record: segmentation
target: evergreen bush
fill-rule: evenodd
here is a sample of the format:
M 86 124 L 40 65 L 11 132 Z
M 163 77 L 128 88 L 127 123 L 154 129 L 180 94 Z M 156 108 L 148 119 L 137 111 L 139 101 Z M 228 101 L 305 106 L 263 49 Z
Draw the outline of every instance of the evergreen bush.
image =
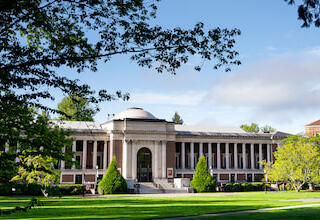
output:
M 216 185 L 216 181 L 210 175 L 208 171 L 206 160 L 204 156 L 203 155 L 199 158 L 198 165 L 197 163 L 195 174 L 191 183 L 190 186 L 194 188 L 198 192 L 211 192 L 215 190 Z
M 98 193 L 101 194 L 108 194 L 125 193 L 127 190 L 127 185 L 125 180 L 119 172 L 118 172 L 116 159 L 114 156 L 113 158 L 106 173 L 103 178 L 100 182 L 98 188 Z

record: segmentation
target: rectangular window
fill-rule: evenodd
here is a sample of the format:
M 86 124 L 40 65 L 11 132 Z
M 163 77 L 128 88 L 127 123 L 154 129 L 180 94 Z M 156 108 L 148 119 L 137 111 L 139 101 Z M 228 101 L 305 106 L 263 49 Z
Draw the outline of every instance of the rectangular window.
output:
M 83 141 L 81 140 L 77 140 L 76 143 L 76 151 L 83 151 Z

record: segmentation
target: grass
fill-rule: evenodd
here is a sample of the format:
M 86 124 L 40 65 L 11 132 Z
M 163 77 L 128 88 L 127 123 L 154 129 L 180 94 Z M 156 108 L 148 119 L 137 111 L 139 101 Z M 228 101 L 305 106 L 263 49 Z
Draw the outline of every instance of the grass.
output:
M 261 220 L 268 220 L 272 219 L 281 220 L 290 220 L 294 219 L 305 220 L 314 220 L 319 218 L 320 212 L 320 207 L 310 207 L 308 208 L 304 208 L 285 210 L 268 211 L 262 212 L 250 213 L 238 214 L 226 216 L 217 216 L 213 218 L 213 216 L 211 219 L 220 220 L 230 220 L 228 219 L 237 220 L 246 220 L 250 219 Z M 210 219 L 211 218 L 204 218 L 206 219 Z
M 112 219 L 116 218 L 143 219 L 171 217 L 195 215 L 199 215 L 213 213 L 254 209 L 295 205 L 302 204 L 307 204 L 299 201 L 278 201 L 284 199 L 309 198 L 320 198 L 320 192 L 302 192 L 298 193 L 290 192 L 274 192 L 266 194 L 260 193 L 255 193 L 235 195 L 231 194 L 223 196 L 197 196 L 175 197 L 169 198 L 165 197 L 80 197 L 74 196 L 58 198 L 40 198 L 44 202 L 44 206 L 33 209 L 27 212 L 18 212 L 8 215 L 0 216 L 0 219 Z M 30 198 L 22 198 L 0 197 L 0 209 L 8 209 L 25 205 L 29 202 Z M 310 209 L 317 213 L 312 215 L 318 216 L 320 209 Z M 269 215 L 276 215 L 283 212 L 278 212 L 266 213 Z M 232 215 L 238 219 L 243 219 L 242 215 Z M 222 216 L 218 218 L 224 219 L 228 216 Z M 250 213 L 249 215 L 254 215 L 257 213 Z

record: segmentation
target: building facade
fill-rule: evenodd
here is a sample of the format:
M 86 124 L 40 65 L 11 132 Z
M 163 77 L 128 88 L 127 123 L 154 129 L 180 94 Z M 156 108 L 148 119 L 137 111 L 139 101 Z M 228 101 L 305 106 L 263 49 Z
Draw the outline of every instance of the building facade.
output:
M 311 137 L 316 135 L 320 135 L 320 120 L 318 120 L 309 124 L 305 125 L 305 132 L 306 136 L 307 136 Z
M 176 125 L 172 122 L 157 118 L 150 113 L 140 108 L 129 108 L 105 123 L 62 121 L 56 122 L 61 128 L 74 130 L 74 140 L 72 148 L 66 150 L 74 151 L 78 166 L 67 167 L 65 162 L 61 161 L 61 183 L 81 183 L 93 186 L 106 172 L 112 157 L 116 157 L 119 171 L 127 181 L 129 188 L 136 182 L 154 182 L 169 181 L 175 178 L 188 178 L 192 179 L 199 156 L 204 155 L 211 173 L 216 177 L 217 181 L 222 183 L 231 182 L 245 182 L 260 181 L 264 174 L 263 168 L 259 161 L 263 160 L 270 161 L 274 160 L 273 154 L 280 142 L 287 134 L 281 132 L 269 133 L 248 133 L 237 127 L 208 127 Z

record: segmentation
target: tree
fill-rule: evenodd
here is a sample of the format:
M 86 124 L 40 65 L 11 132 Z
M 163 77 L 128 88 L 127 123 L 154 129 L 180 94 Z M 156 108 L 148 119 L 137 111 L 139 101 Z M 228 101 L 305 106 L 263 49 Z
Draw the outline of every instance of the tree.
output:
M 89 105 L 88 101 L 82 97 L 80 97 L 72 94 L 67 97 L 64 97 L 62 101 L 58 104 L 58 110 L 60 114 L 59 119 L 63 120 L 78 121 L 93 121 L 93 117 L 95 113 L 95 112 Z
M 183 120 L 178 113 L 179 112 L 175 112 L 174 117 L 173 115 L 172 121 L 176 124 L 181 124 L 182 125 L 183 124 Z
M 251 132 L 258 133 L 260 131 L 265 133 L 269 133 L 277 131 L 276 130 L 276 129 L 268 125 L 266 125 L 263 127 L 259 127 L 259 125 L 255 123 L 251 123 L 251 125 L 247 125 L 247 124 L 240 125 L 240 128 L 247 132 Z
M 14 165 L 19 172 L 14 172 L 14 175 L 10 175 L 10 179 L 14 176 L 14 180 L 19 181 L 23 181 L 28 183 L 37 181 L 42 184 L 44 189 L 47 185 L 50 178 L 59 174 L 51 168 L 59 162 L 57 161 L 65 160 L 68 165 L 71 165 L 71 160 L 73 153 L 69 151 L 65 153 L 62 152 L 63 147 L 72 147 L 72 139 L 67 137 L 72 133 L 69 131 L 60 129 L 52 123 L 46 114 L 41 114 L 34 110 L 21 105 L 8 105 L 8 103 L 0 103 L 4 110 L 5 111 L 0 111 L 0 118 L 1 124 L 5 124 L 8 126 L 0 127 L 1 135 L 1 139 L 9 148 L 9 152 L 11 156 L 11 162 L 1 163 L 1 169 L 5 170 L 9 172 L 16 170 L 12 168 L 12 162 L 13 158 L 20 158 L 20 162 L 16 162 Z
M 265 125 L 265 126 L 261 128 L 261 131 L 265 133 L 271 133 L 276 131 L 276 129 L 268 125 Z
M 228 72 L 232 64 L 241 64 L 237 57 L 238 53 L 233 50 L 235 42 L 234 38 L 241 33 L 238 29 L 223 29 L 217 28 L 206 30 L 203 23 L 196 24 L 193 28 L 185 29 L 178 27 L 171 29 L 165 29 L 160 26 L 151 24 L 156 17 L 157 5 L 158 0 L 149 1 L 139 0 L 90 0 L 80 1 L 58 0 L 14 1 L 2 1 L 0 8 L 0 41 L 1 49 L 0 54 L 1 90 L 5 92 L 12 92 L 18 100 L 44 107 L 39 100 L 53 97 L 47 88 L 56 88 L 67 94 L 77 94 L 90 97 L 90 101 L 96 103 L 102 100 L 111 100 L 119 97 L 127 99 L 128 95 L 117 92 L 113 95 L 104 90 L 99 91 L 99 97 L 94 96 L 94 91 L 86 84 L 82 85 L 78 80 L 70 79 L 58 73 L 59 68 L 64 67 L 74 69 L 81 72 L 87 69 L 97 71 L 97 62 L 101 60 L 107 63 L 114 55 L 126 54 L 140 66 L 149 68 L 153 67 L 159 72 L 167 71 L 174 74 L 181 65 L 187 63 L 190 56 L 198 55 L 204 60 L 213 60 L 215 69 L 224 66 Z M 202 66 L 195 66 L 195 70 L 200 70 Z M 90 39 L 94 34 L 96 39 Z
M 10 183 L 10 181 L 17 173 L 17 169 L 15 161 L 15 156 L 17 156 L 13 153 L 2 151 L 0 151 L 0 185 L 2 184 L 6 184 Z
M 105 174 L 103 178 L 100 182 L 98 188 L 99 195 L 100 194 L 108 194 L 125 193 L 127 190 L 127 185 L 125 180 L 122 176 L 118 171 L 117 166 L 117 162 L 115 157 L 113 157 L 106 174 Z
M 46 198 L 49 194 L 46 192 L 46 188 L 58 182 L 60 178 L 60 172 L 56 172 L 54 166 L 58 161 L 51 156 L 47 156 L 39 155 L 37 150 L 24 150 L 20 157 L 20 164 L 17 175 L 13 177 L 11 181 L 28 183 L 29 184 L 39 184 L 41 187 L 41 191 Z
M 226 29 L 214 28 L 208 30 L 202 22 L 187 30 L 179 27 L 171 29 L 165 29 L 157 25 L 153 25 L 152 19 L 156 18 L 157 0 L 150 1 L 138 0 L 86 0 L 82 1 L 56 0 L 43 0 L 27 1 L 6 0 L 0 2 L 0 115 L 0 139 L 13 141 L 29 148 L 36 149 L 38 153 L 43 153 L 38 146 L 40 142 L 54 159 L 61 160 L 64 156 L 61 145 L 67 145 L 66 134 L 61 131 L 56 145 L 48 145 L 48 129 L 44 127 L 52 128 L 49 122 L 36 120 L 30 116 L 29 108 L 33 107 L 53 111 L 57 110 L 44 105 L 43 99 L 54 99 L 52 90 L 57 90 L 65 94 L 76 94 L 94 105 L 102 101 L 108 101 L 120 98 L 127 100 L 129 95 L 120 91 L 113 93 L 103 90 L 96 92 L 87 85 L 76 79 L 72 79 L 58 72 L 63 68 L 70 68 L 80 73 L 88 69 L 96 72 L 98 61 L 108 62 L 112 57 L 121 54 L 127 55 L 140 66 L 149 68 L 153 67 L 160 73 L 164 71 L 175 74 L 177 69 L 187 62 L 191 56 L 198 55 L 205 61 L 212 60 L 214 69 L 224 66 L 226 71 L 230 71 L 231 65 L 239 65 L 238 54 L 234 49 L 235 39 L 241 32 L 237 29 Z M 201 66 L 193 67 L 199 71 Z M 89 36 L 97 36 L 90 40 Z M 97 104 L 94 110 L 99 110 Z
M 302 27 L 310 27 L 310 25 L 314 24 L 316 28 L 317 27 L 320 27 L 320 1 L 318 0 L 302 0 L 298 2 L 301 2 L 298 8 L 298 19 L 303 21 Z M 296 3 L 298 1 L 294 0 L 285 0 L 283 1 L 288 2 L 289 5 L 292 5 Z
M 295 136 L 290 136 L 283 141 L 283 147 L 279 147 L 274 154 L 275 158 L 275 162 L 273 165 L 267 164 L 264 160 L 263 164 L 267 167 L 266 171 L 269 179 L 275 182 L 290 182 L 293 186 L 297 192 L 299 192 L 303 184 L 307 183 L 311 184 L 320 182 L 320 154 L 319 147 L 315 141 L 315 139 L 311 139 L 303 137 Z
M 195 174 L 191 183 L 190 182 L 190 186 L 196 189 L 198 193 L 199 192 L 210 192 L 215 190 L 216 182 L 210 175 L 208 171 L 206 160 L 204 156 L 202 155 L 199 159 L 198 163 L 197 164 Z
M 244 124 L 240 126 L 240 128 L 247 132 L 251 132 L 258 133 L 260 129 L 258 125 L 259 124 L 253 123 L 251 123 L 251 125 Z

